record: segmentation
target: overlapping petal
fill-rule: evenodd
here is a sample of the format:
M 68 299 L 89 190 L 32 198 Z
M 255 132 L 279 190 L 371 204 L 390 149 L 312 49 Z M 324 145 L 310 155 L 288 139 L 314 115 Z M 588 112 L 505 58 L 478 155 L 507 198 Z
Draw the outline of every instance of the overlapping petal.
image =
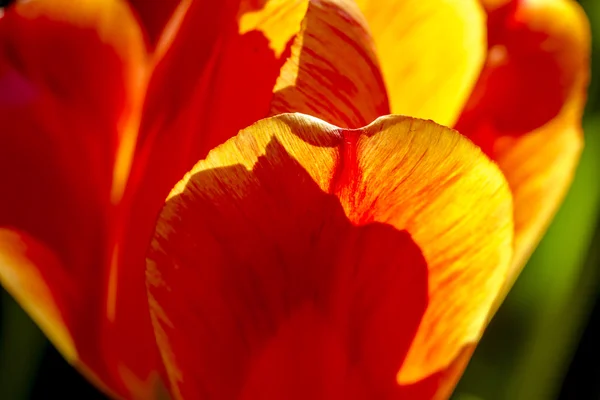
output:
M 106 335 L 112 328 L 107 322 L 106 264 L 110 263 L 111 227 L 115 214 L 111 199 L 122 178 L 118 160 L 124 147 L 135 135 L 145 73 L 146 56 L 142 35 L 126 4 L 119 1 L 37 1 L 18 3 L 5 11 L 0 23 L 0 223 L 2 229 L 2 258 L 0 276 L 3 286 L 20 301 L 70 361 L 94 371 L 100 380 L 119 393 L 126 392 L 111 349 L 113 340 L 126 340 L 120 335 Z M 142 378 L 154 367 L 151 351 L 144 348 L 144 343 L 154 347 L 151 332 L 135 332 L 137 345 L 118 355 L 119 361 Z M 132 323 L 139 319 L 135 315 L 127 318 Z M 151 325 L 146 311 L 146 327 Z
M 46 264 L 39 256 L 24 269 L 23 252 L 10 253 L 14 263 L 3 262 L 6 287 L 40 319 L 44 309 L 52 323 L 40 322 L 53 337 L 62 337 L 57 344 L 68 355 L 76 354 L 116 392 L 147 398 L 152 373 L 161 368 L 155 362 L 155 346 L 148 316 L 143 276 L 144 257 L 158 211 L 172 185 L 211 147 L 236 133 L 239 128 L 267 114 L 273 85 L 278 72 L 274 52 L 260 29 L 274 42 L 280 39 L 269 22 L 286 10 L 288 27 L 295 17 L 298 30 L 303 11 L 277 2 L 264 10 L 274 17 L 247 20 L 241 33 L 236 22 L 240 16 L 253 12 L 260 17 L 260 5 L 237 1 L 220 4 L 172 3 L 160 12 L 136 5 L 142 26 L 141 30 L 124 1 L 83 1 L 75 5 L 39 0 L 8 9 L 2 21 L 3 43 L 1 91 L 3 132 L 3 189 L 12 195 L 4 197 L 0 224 L 11 227 L 6 244 L 48 249 L 31 253 L 48 255 Z M 219 116 L 229 112 L 230 100 L 215 101 L 213 93 L 241 90 L 248 95 L 237 103 L 237 118 L 229 118 L 232 127 L 204 126 L 212 112 Z M 240 75 L 240 61 L 255 60 L 255 71 L 265 79 Z M 204 37 L 190 33 L 207 21 Z M 262 108 L 256 98 L 258 91 L 265 94 Z M 26 277 L 36 277 L 36 285 L 25 285 Z M 147 55 L 144 43 L 144 29 L 151 54 Z M 182 101 L 188 103 L 188 110 L 181 110 Z M 180 68 L 189 59 L 190 69 Z M 57 304 L 43 304 L 44 298 Z
M 283 66 L 275 88 L 271 108 L 271 115 L 289 112 L 299 112 L 314 116 L 340 127 L 349 128 L 357 128 L 367 125 L 378 117 L 390 114 L 386 90 L 366 22 L 353 0 L 310 1 L 301 27 L 293 42 L 290 56 Z
M 115 313 L 123 318 L 136 312 L 137 307 L 147 307 L 146 295 L 132 296 L 133 290 L 137 293 L 137 284 L 144 282 L 144 260 L 158 214 L 170 189 L 187 171 L 213 147 L 233 136 L 243 127 L 267 115 L 273 88 L 283 57 L 272 43 L 282 41 L 281 37 L 275 35 L 269 25 L 274 18 L 285 16 L 288 26 L 299 28 L 301 10 L 288 7 L 286 2 L 274 2 L 282 7 L 269 8 L 270 1 L 261 8 L 246 1 L 181 3 L 158 43 L 153 61 L 155 65 L 148 87 L 135 155 L 126 189 L 121 200 L 124 211 L 118 233 L 119 252 L 112 267 Z M 259 13 L 262 9 L 266 12 L 257 20 L 239 20 L 248 13 Z M 122 298 L 129 299 L 130 306 L 123 305 Z M 243 27 L 237 21 L 245 21 Z
M 289 2 L 268 2 L 264 5 L 266 12 L 257 19 L 239 19 L 251 12 L 260 12 L 252 2 L 229 1 L 217 4 L 213 2 L 194 2 L 182 6 L 182 15 L 176 25 L 177 33 L 158 61 L 149 85 L 140 131 L 140 136 L 128 189 L 123 201 L 130 204 L 131 213 L 122 234 L 128 254 L 123 254 L 123 265 L 129 265 L 142 257 L 153 233 L 156 216 L 173 184 L 212 148 L 233 136 L 242 128 L 267 115 L 274 85 L 284 56 L 278 52 L 275 43 L 287 42 L 299 28 L 302 11 L 288 6 Z M 283 17 L 288 27 L 297 27 L 281 37 L 269 27 L 272 20 Z M 269 8 L 271 3 L 281 7 Z M 136 275 L 123 280 L 137 279 Z M 244 21 L 243 27 L 237 21 Z
M 581 116 L 585 102 L 585 94 L 589 76 L 589 28 L 586 17 L 576 2 L 569 0 L 529 0 L 525 1 L 482 1 L 488 12 L 488 57 L 478 83 L 457 125 L 458 130 L 469 137 L 499 164 L 511 187 L 515 203 L 515 255 L 509 285 L 511 284 L 539 240 L 570 184 L 582 145 Z
M 251 399 L 259 395 L 276 398 L 392 398 L 404 395 L 412 384 L 448 366 L 465 344 L 479 337 L 495 294 L 503 283 L 511 253 L 512 230 L 510 194 L 501 173 L 480 151 L 457 133 L 433 123 L 401 117 L 385 117 L 360 130 L 343 130 L 309 116 L 287 114 L 260 121 L 210 153 L 173 190 L 161 215 L 148 260 L 148 284 L 157 337 L 176 398 L 210 397 Z
M 454 2 L 442 0 L 391 2 L 359 1 L 358 5 L 350 0 L 310 1 L 301 30 L 295 39 L 290 57 L 282 69 L 273 101 L 272 113 L 295 111 L 306 113 L 342 127 L 359 127 L 369 123 L 379 116 L 395 113 L 431 119 L 450 126 L 455 122 L 475 83 L 485 55 L 484 13 L 477 1 Z

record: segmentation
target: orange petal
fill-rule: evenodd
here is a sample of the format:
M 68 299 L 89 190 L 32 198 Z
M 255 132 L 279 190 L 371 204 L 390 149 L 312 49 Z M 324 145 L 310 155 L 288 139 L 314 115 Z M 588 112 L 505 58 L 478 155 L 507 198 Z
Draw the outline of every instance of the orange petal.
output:
M 418 0 L 406 1 L 384 0 L 358 0 L 357 2 L 365 16 L 371 31 L 388 91 L 392 113 L 433 120 L 443 125 L 452 126 L 457 119 L 476 81 L 485 57 L 485 16 L 478 0 L 449 1 L 445 0 Z
M 585 94 L 589 76 L 589 26 L 584 13 L 576 2 L 569 0 L 532 0 L 505 2 L 499 5 L 487 5 L 489 12 L 489 50 L 487 63 L 474 92 L 456 128 L 483 148 L 498 164 L 506 176 L 514 196 L 515 207 L 515 256 L 508 288 L 537 244 L 570 184 L 582 145 L 581 116 L 585 102 Z
M 0 278 L 7 288 L 24 306 L 68 359 L 82 368 L 92 370 L 100 380 L 120 394 L 129 393 L 119 371 L 122 365 L 145 378 L 158 360 L 146 307 L 138 311 L 148 322 L 128 325 L 128 334 L 106 335 L 111 328 L 106 319 L 106 268 L 109 261 L 115 214 L 110 201 L 115 188 L 123 183 L 118 159 L 129 157 L 123 143 L 135 142 L 135 114 L 139 111 L 146 59 L 142 36 L 125 3 L 114 0 L 87 0 L 74 3 L 69 0 L 33 0 L 8 7 L 0 19 L 0 203 L 0 216 L 2 259 Z M 128 351 L 118 355 L 111 352 L 114 336 L 128 343 Z M 144 284 L 139 282 L 139 294 L 144 299 Z M 130 317 L 132 323 L 144 318 Z
M 175 186 L 161 215 L 148 258 L 147 279 L 156 332 L 175 398 L 405 398 L 404 386 L 448 367 L 466 344 L 478 339 L 492 302 L 502 284 L 511 257 L 512 215 L 510 194 L 500 171 L 473 145 L 457 133 L 428 121 L 386 116 L 359 130 L 344 130 L 302 114 L 285 114 L 256 123 L 214 150 Z
M 282 68 L 276 87 L 271 108 L 271 115 L 288 112 L 300 112 L 317 117 L 328 122 L 344 128 L 358 128 L 368 124 L 380 116 L 390 114 L 385 86 L 379 70 L 379 66 L 366 23 L 355 3 L 350 0 L 327 0 L 310 2 L 300 30 L 293 43 L 290 56 Z

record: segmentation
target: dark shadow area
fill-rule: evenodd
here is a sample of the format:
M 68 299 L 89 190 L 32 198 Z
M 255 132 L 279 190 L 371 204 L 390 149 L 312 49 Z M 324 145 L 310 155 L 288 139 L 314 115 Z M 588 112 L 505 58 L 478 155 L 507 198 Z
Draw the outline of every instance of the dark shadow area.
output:
M 48 344 L 44 353 L 36 381 L 35 386 L 33 386 L 30 399 L 35 400 L 39 400 L 67 398 L 93 400 L 107 400 L 108 398 L 93 386 L 76 370 L 64 360 L 64 359 L 52 345 Z
M 40 399 L 39 400 L 67 398 L 96 400 L 107 399 L 84 379 L 72 366 L 68 364 L 56 349 L 50 344 L 36 325 L 23 310 L 4 290 L 0 289 L 0 298 L 2 302 L 0 309 L 0 398 L 10 400 Z
M 8 7 L 9 6 L 16 2 L 16 0 L 0 0 L 0 8 Z
M 559 399 L 561 400 L 600 399 L 600 362 L 600 345 L 599 341 L 600 335 L 600 298 L 597 298 L 595 306 L 588 321 L 578 346 L 563 383 Z
M 600 229 L 597 228 L 592 241 L 593 244 L 586 261 L 586 265 L 582 274 L 578 287 L 582 288 L 582 293 L 596 294 L 589 300 L 590 304 L 589 308 L 581 307 L 573 311 L 589 316 L 580 319 L 586 321 L 581 328 L 581 336 L 577 336 L 578 344 L 573 350 L 573 355 L 568 367 L 565 367 L 565 373 L 560 392 L 559 400 L 600 399 L 600 351 L 600 289 L 598 282 L 600 275 Z

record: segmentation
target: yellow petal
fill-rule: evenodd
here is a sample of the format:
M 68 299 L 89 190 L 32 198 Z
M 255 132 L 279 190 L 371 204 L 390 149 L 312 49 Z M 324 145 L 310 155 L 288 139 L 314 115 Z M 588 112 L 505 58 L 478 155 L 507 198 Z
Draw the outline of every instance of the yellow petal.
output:
M 479 74 L 486 54 L 485 31 L 485 17 L 478 0 L 409 0 L 405 1 L 387 0 L 358 0 L 357 2 L 365 16 L 373 38 L 388 91 L 392 113 L 433 120 L 443 125 L 452 127 L 469 96 Z
M 310 1 L 308 0 L 269 0 L 265 1 L 261 8 L 256 6 L 255 1 L 249 0 L 243 0 L 240 5 L 240 9 L 238 13 L 239 23 L 239 33 L 242 35 L 255 30 L 261 32 L 268 41 L 270 47 L 277 58 L 281 57 L 290 42 L 300 30 L 300 25 L 307 11 Z

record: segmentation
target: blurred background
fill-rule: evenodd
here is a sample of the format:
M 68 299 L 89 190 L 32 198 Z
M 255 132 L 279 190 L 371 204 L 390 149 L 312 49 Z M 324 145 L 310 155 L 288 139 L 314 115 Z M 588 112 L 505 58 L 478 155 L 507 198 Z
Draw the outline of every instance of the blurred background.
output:
M 584 125 L 586 145 L 572 188 L 546 235 L 490 325 L 454 395 L 452 400 L 543 400 L 600 399 L 600 99 L 598 74 L 593 73 Z M 67 364 L 23 311 L 5 292 L 0 292 L 0 400 L 44 399 L 69 397 L 85 399 L 105 399 Z M 600 0 L 580 0 L 591 21 L 593 38 L 600 37 Z M 600 45 L 593 40 L 592 69 L 600 63 Z

